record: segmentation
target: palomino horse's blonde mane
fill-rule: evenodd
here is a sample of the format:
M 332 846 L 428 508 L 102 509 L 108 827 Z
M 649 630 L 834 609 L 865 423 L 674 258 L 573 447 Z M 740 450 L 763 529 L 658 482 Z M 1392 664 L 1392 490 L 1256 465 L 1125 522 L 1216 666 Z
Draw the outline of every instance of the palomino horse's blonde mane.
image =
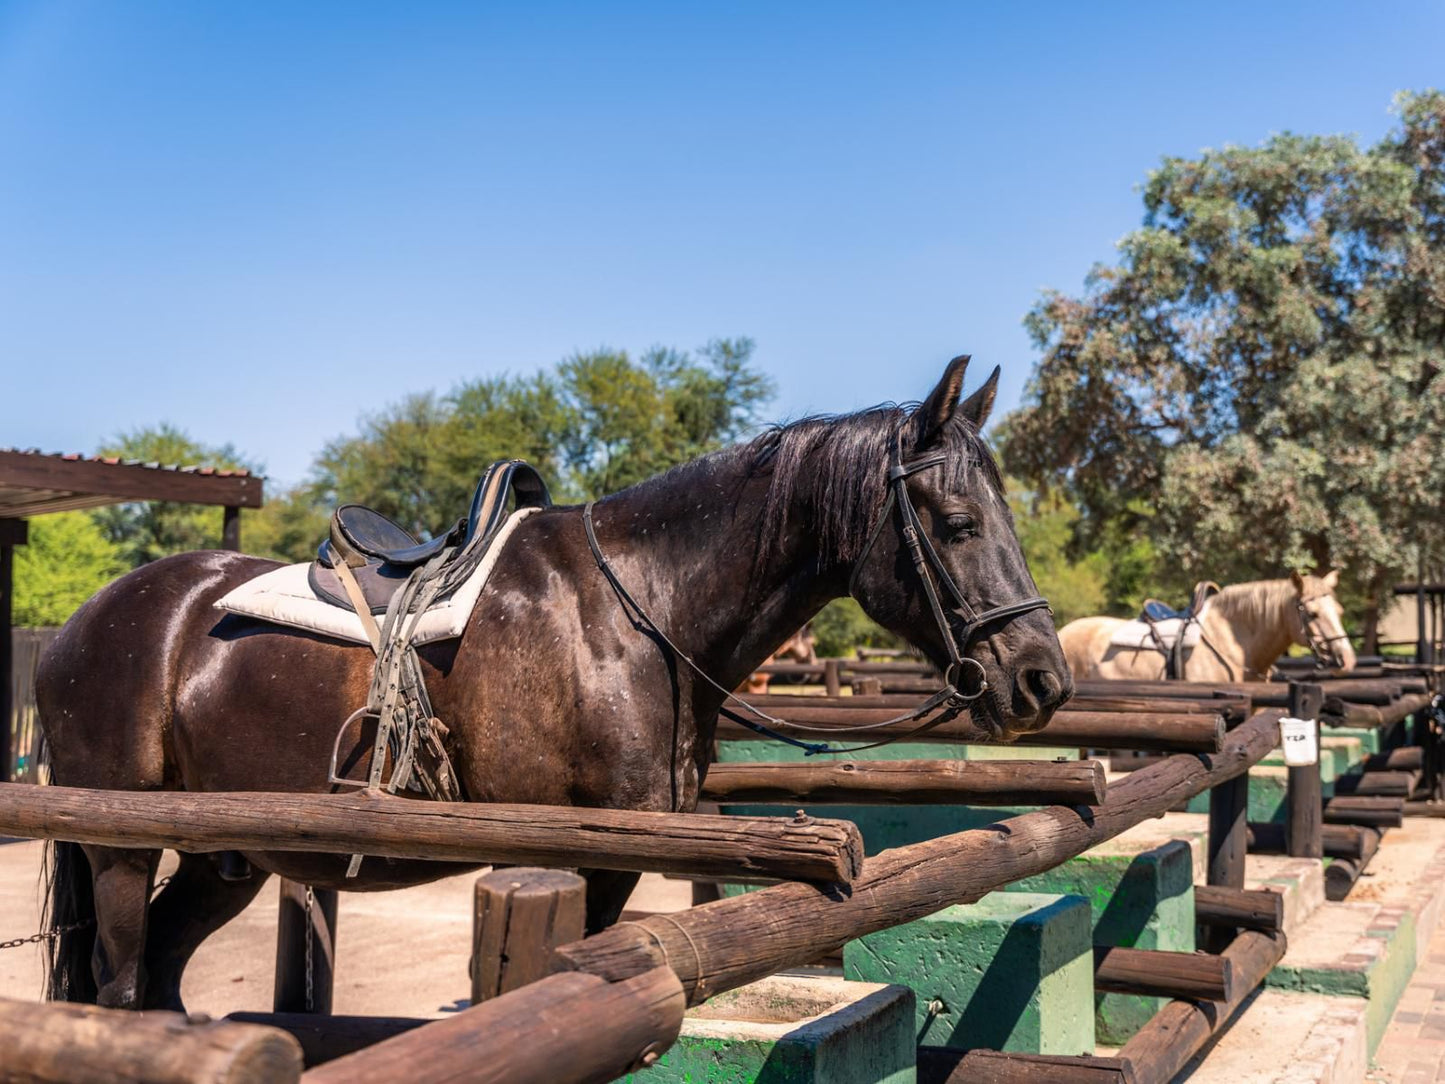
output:
M 1257 627 L 1273 621 L 1296 596 L 1297 592 L 1291 580 L 1285 578 L 1243 582 L 1224 587 L 1210 599 L 1209 605 L 1231 620 Z

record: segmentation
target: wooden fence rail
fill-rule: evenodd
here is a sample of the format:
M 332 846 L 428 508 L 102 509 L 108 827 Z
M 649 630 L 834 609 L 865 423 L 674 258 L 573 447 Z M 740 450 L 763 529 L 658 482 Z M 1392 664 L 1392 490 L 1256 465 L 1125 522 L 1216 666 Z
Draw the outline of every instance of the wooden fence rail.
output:
M 1012 882 L 1049 869 L 1223 781 L 1243 774 L 1277 745 L 1279 711 L 1259 713 L 1229 735 L 1220 754 L 1176 757 L 1131 774 L 1109 787 L 1104 803 L 1088 810 L 1053 806 L 1010 818 L 989 826 L 886 851 L 865 861 L 861 874 L 845 892 L 789 883 L 701 906 L 679 914 L 628 922 L 557 950 L 564 966 L 619 980 L 667 963 L 677 972 L 692 1004 L 786 968 L 804 964 L 861 936 L 931 914 L 948 905 L 969 903 Z
M 542 806 L 428 802 L 363 794 L 327 795 L 229 792 L 194 793 L 110 791 L 0 783 L 0 834 L 123 847 L 169 848 L 179 851 L 270 850 L 352 854 L 470 863 L 599 868 L 649 872 L 771 876 L 825 882 L 849 882 L 861 865 L 862 838 L 852 822 L 811 818 L 737 817 Z

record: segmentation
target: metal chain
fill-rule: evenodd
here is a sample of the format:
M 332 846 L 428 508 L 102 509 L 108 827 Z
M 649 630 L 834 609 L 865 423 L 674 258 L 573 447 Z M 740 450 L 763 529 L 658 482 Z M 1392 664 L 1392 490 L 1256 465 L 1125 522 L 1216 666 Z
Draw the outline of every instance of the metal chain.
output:
M 314 982 L 313 961 L 314 928 L 313 922 L 314 889 L 308 884 L 305 889 L 305 1008 L 308 1013 L 314 1012 Z
M 29 944 L 37 944 L 55 940 L 64 935 L 94 925 L 96 921 L 94 918 L 88 918 L 27 936 L 0 942 L 0 951 L 19 947 Z M 160 880 L 155 886 L 156 893 L 173 879 L 169 876 Z

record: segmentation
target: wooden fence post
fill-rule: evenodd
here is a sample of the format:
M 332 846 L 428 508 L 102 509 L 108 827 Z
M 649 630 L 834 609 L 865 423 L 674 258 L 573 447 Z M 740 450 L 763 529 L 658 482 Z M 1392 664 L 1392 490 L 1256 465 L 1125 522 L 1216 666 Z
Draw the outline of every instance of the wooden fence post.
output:
M 274 1012 L 329 1014 L 332 1010 L 334 963 L 338 893 L 330 889 L 314 889 L 283 878 L 280 882 L 280 898 L 274 995 Z M 311 892 L 311 905 L 307 906 L 307 891 Z
M 475 884 L 471 970 L 471 999 L 473 1006 L 541 979 L 554 972 L 554 950 L 560 945 L 581 939 L 585 931 L 586 880 L 577 874 L 561 870 L 519 867 L 492 871 L 479 877 Z
M 825 694 L 830 697 L 836 697 L 841 695 L 842 659 L 834 658 L 824 659 L 824 666 Z
M 1206 882 L 1210 886 L 1234 889 L 1244 889 L 1247 842 L 1248 771 L 1210 789 L 1208 804 L 1208 860 Z M 1208 952 L 1218 953 L 1227 948 L 1236 932 L 1226 927 L 1209 926 L 1204 931 L 1204 946 Z
M 14 547 L 27 542 L 28 532 L 27 520 L 4 518 L 0 520 L 0 782 L 7 782 L 12 778 L 18 753 L 17 744 L 11 730 L 15 721 L 14 674 L 14 658 L 12 630 Z
M 1312 765 L 1288 768 L 1286 838 L 1286 853 L 1294 857 L 1323 858 L 1323 803 L 1321 769 L 1318 761 Z M 1320 727 L 1318 720 L 1325 696 L 1321 684 L 1290 682 L 1288 712 L 1291 717 L 1314 721 L 1315 748 L 1319 749 Z

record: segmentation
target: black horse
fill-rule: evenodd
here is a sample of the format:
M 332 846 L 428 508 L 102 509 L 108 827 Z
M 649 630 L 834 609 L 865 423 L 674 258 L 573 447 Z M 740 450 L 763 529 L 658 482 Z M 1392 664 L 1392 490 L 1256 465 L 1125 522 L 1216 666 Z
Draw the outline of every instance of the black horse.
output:
M 582 508 L 554 508 L 520 523 L 460 638 L 420 648 L 433 706 L 450 728 L 449 751 L 468 800 L 672 811 L 693 810 L 709 760 L 723 697 L 828 601 L 852 592 L 872 617 L 907 639 L 970 688 L 969 711 L 1002 739 L 1041 728 L 1072 691 L 1068 667 L 1041 599 L 1010 606 L 1037 593 L 1016 539 L 996 467 L 978 432 L 992 404 L 998 373 L 960 404 L 967 358 L 959 358 L 921 406 L 805 419 L 687 464 L 599 502 L 591 509 L 597 547 L 618 579 L 610 582 L 589 545 Z M 36 691 L 57 785 L 142 790 L 324 792 L 336 727 L 365 700 L 373 659 L 370 649 L 219 614 L 211 603 L 236 585 L 276 566 L 272 562 L 228 552 L 192 552 L 148 564 L 103 589 L 70 620 L 42 661 Z M 180 1008 L 181 972 L 200 942 L 247 906 L 271 872 L 314 886 L 371 891 L 415 884 L 459 872 L 457 865 L 368 857 L 355 879 L 346 879 L 347 855 L 249 852 L 250 878 L 225 880 L 212 855 L 182 855 L 178 872 L 149 905 L 160 851 L 57 844 L 51 857 L 50 916 L 58 924 L 96 918 L 96 924 L 61 937 L 52 955 L 50 996 L 120 1007 Z M 588 875 L 589 930 L 615 922 L 637 875 L 594 871 Z M 937 604 L 939 583 L 961 589 L 949 621 Z M 916 527 L 930 556 L 922 573 L 906 540 Z M 632 594 L 655 626 L 622 604 L 616 583 Z M 1001 608 L 964 632 L 958 622 Z

